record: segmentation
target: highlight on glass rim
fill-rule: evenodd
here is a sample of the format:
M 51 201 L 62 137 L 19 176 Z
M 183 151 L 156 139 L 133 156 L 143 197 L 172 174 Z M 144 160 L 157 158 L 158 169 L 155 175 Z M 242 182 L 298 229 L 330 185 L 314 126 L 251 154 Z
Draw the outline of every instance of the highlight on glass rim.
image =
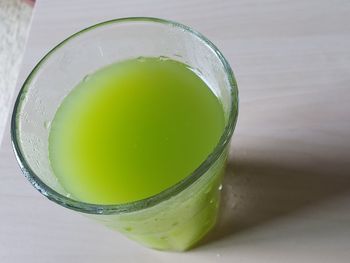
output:
M 11 122 L 11 132 L 14 151 L 23 173 L 34 187 L 50 200 L 62 206 L 79 212 L 121 233 L 142 245 L 159 250 L 184 251 L 196 245 L 215 225 L 218 213 L 222 180 L 230 141 L 238 115 L 238 90 L 231 68 L 221 52 L 203 35 L 184 25 L 163 19 L 143 17 L 134 17 L 108 21 L 83 29 L 64 40 L 44 56 L 27 78 L 16 100 Z

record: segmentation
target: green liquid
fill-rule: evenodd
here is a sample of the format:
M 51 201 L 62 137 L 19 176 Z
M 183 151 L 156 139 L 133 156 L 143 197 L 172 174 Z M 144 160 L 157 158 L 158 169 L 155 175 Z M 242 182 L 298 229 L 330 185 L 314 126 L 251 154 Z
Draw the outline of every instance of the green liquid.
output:
M 217 144 L 224 129 L 224 114 L 222 105 L 204 81 L 186 65 L 169 59 L 145 58 L 125 61 L 105 67 L 92 74 L 79 83 L 63 101 L 52 122 L 49 140 L 49 156 L 54 173 L 66 191 L 79 200 L 90 203 L 101 204 L 120 204 L 143 199 L 155 195 L 177 183 L 193 172 L 208 156 Z

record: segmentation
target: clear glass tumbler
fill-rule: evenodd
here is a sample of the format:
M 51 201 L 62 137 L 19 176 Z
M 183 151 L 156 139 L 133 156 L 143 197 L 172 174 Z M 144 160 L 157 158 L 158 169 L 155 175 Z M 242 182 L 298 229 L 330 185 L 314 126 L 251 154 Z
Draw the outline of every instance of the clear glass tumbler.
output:
M 49 199 L 67 208 L 86 214 L 109 227 L 115 229 L 142 244 L 156 249 L 182 251 L 190 248 L 208 232 L 215 223 L 218 210 L 220 186 L 228 150 L 228 145 L 235 126 L 238 112 L 238 89 L 231 68 L 219 50 L 204 36 L 188 27 L 178 23 L 155 18 L 138 17 L 112 20 L 89 27 L 67 38 L 45 55 L 28 76 L 16 100 L 12 117 L 11 128 L 12 141 L 17 160 L 24 175 L 37 190 Z M 48 137 L 50 129 L 50 123 L 63 99 L 84 77 L 102 67 L 123 60 L 140 57 L 140 56 L 151 57 L 165 56 L 185 63 L 202 76 L 221 102 L 224 110 L 226 126 L 220 140 L 215 148 L 203 163 L 183 180 L 160 193 L 146 199 L 123 204 L 107 205 L 84 203 L 71 197 L 57 180 L 51 168 L 48 153 Z

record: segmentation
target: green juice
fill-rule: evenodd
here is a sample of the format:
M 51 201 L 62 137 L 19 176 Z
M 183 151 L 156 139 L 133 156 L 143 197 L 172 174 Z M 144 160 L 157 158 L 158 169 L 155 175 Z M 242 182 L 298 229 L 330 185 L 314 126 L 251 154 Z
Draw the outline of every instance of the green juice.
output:
M 65 98 L 58 109 L 52 122 L 49 138 L 49 155 L 52 168 L 59 182 L 72 197 L 83 202 L 98 204 L 120 204 L 140 200 L 160 193 L 188 176 L 207 158 L 219 141 L 225 125 L 224 112 L 221 103 L 202 78 L 186 65 L 170 59 L 146 57 L 124 61 L 107 66 L 84 78 Z M 181 250 L 186 249 L 201 237 L 212 226 L 215 219 L 217 204 L 216 190 L 219 183 L 220 166 L 211 174 L 219 174 L 207 178 L 196 196 L 191 193 L 181 193 L 185 199 L 176 201 L 187 205 L 175 209 L 162 216 L 162 211 L 168 207 L 153 208 L 151 215 L 141 211 L 133 215 L 118 215 L 112 220 L 105 220 L 106 224 L 128 234 L 132 238 L 154 248 Z M 149 217 L 154 217 L 153 224 L 149 222 Z M 214 202 L 213 207 L 209 205 Z

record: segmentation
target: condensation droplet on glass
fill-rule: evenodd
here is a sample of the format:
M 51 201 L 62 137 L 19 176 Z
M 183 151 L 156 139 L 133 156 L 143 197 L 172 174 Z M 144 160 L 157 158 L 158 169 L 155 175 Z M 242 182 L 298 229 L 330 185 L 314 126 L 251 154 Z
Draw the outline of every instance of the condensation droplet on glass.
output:
M 70 192 L 69 194 L 68 192 L 66 195 L 67 198 L 70 198 L 71 196 Z
M 102 58 L 103 56 L 104 58 L 104 53 L 102 47 L 100 46 L 98 46 L 99 52 Z
M 211 205 L 214 201 L 212 198 L 210 201 L 210 203 Z
M 44 123 L 44 127 L 45 129 L 49 129 L 51 125 L 51 121 L 45 121 Z
M 223 188 L 223 185 L 221 183 L 220 186 L 219 185 L 218 189 L 220 192 Z

